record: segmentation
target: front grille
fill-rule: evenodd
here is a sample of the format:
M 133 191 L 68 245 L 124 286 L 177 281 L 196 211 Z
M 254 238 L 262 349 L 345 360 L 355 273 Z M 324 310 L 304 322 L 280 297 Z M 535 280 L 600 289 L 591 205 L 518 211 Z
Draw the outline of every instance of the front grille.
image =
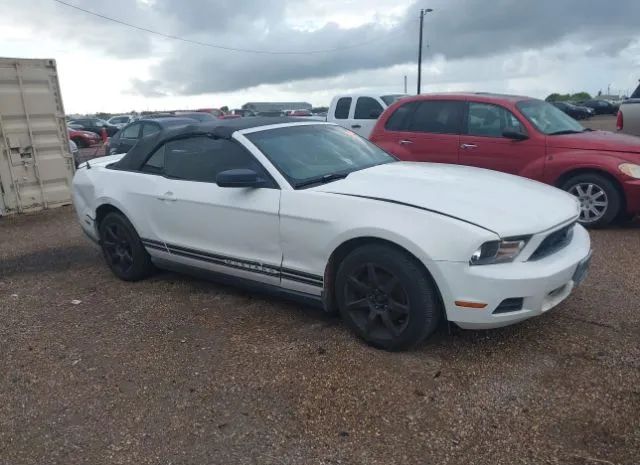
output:
M 572 240 L 575 223 L 569 224 L 571 225 L 566 226 L 559 230 L 552 233 L 544 239 L 529 259 L 531 261 L 539 260 L 552 254 L 555 253 L 568 245 Z
M 493 312 L 495 314 L 507 313 L 522 310 L 523 304 L 523 298 L 508 298 L 503 300 Z

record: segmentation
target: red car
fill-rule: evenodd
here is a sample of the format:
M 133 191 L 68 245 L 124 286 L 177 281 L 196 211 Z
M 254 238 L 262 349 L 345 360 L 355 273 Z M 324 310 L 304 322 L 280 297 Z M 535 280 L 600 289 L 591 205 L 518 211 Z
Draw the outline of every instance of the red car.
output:
M 73 141 L 79 148 L 85 148 L 94 145 L 101 143 L 101 137 L 97 134 L 93 132 L 89 131 L 79 130 L 68 128 L 69 135 L 69 139 Z
M 537 180 L 560 188 L 576 196 L 581 204 L 580 223 L 594 227 L 605 226 L 618 217 L 629 217 L 640 213 L 640 138 L 607 132 L 587 129 L 551 104 L 527 97 L 478 93 L 456 93 L 413 96 L 400 100 L 389 107 L 380 117 L 370 136 L 370 140 L 402 160 L 459 164 L 496 170 Z

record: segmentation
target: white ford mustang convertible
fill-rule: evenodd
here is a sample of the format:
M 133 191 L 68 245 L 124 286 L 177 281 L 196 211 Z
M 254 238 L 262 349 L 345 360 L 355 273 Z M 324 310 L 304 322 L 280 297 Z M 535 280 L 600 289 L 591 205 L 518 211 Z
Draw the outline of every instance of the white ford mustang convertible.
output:
M 401 162 L 358 135 L 332 124 L 272 118 L 243 118 L 168 129 L 142 139 L 128 154 L 109 156 L 81 165 L 74 178 L 74 202 L 83 231 L 101 247 L 108 266 L 121 279 L 133 281 L 147 277 L 156 267 L 203 274 L 319 303 L 328 311 L 339 311 L 350 328 L 371 345 L 391 350 L 406 349 L 425 339 L 444 318 L 464 328 L 493 328 L 511 324 L 546 312 L 566 298 L 585 276 L 590 260 L 590 239 L 585 229 L 576 223 L 580 207 L 573 197 L 557 189 L 519 177 L 482 169 L 438 164 Z

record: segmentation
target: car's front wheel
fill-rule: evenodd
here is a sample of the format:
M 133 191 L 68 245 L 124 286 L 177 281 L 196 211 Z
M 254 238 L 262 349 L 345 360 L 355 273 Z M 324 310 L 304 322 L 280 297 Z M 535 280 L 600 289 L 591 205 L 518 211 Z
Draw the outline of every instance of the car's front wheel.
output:
M 116 276 L 125 281 L 137 281 L 150 275 L 154 268 L 149 256 L 132 224 L 121 213 L 111 212 L 106 215 L 99 225 L 100 240 L 102 251 L 108 266 Z
M 603 176 L 595 173 L 587 173 L 574 176 L 569 179 L 562 185 L 562 189 L 575 196 L 580 201 L 580 214 L 579 221 L 582 225 L 595 228 L 607 226 L 619 215 L 622 205 L 622 198 L 617 188 L 610 180 Z
M 353 251 L 344 259 L 339 267 L 336 279 L 336 294 L 339 310 L 346 323 L 354 332 L 368 343 L 376 347 L 388 350 L 400 350 L 409 348 L 421 342 L 437 328 L 442 315 L 442 311 L 435 286 L 431 278 L 417 260 L 402 251 L 390 246 L 374 244 L 361 247 Z

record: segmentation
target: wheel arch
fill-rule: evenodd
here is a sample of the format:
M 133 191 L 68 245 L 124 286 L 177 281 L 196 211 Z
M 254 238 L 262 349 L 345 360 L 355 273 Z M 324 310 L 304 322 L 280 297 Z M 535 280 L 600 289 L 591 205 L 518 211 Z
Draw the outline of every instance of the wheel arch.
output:
M 602 176 L 611 182 L 620 195 L 622 204 L 621 207 L 621 211 L 625 211 L 627 202 L 625 192 L 620 182 L 614 175 L 607 171 L 599 168 L 587 167 L 582 167 L 569 170 L 559 176 L 554 183 L 554 187 L 561 188 L 570 179 L 575 176 L 589 174 Z
M 418 256 L 405 247 L 393 241 L 374 236 L 361 236 L 348 239 L 343 242 L 334 249 L 329 258 L 326 264 L 324 274 L 324 285 L 323 302 L 325 310 L 334 314 L 338 310 L 335 292 L 335 282 L 338 269 L 341 262 L 354 250 L 362 246 L 374 244 L 385 245 L 395 249 L 407 255 L 417 263 L 431 281 L 436 291 L 437 298 L 445 319 L 447 317 L 441 289 L 433 273 Z
M 96 229 L 99 230 L 100 224 L 107 214 L 112 213 L 119 213 L 130 221 L 126 214 L 119 208 L 110 203 L 103 203 L 96 208 L 95 219 Z

